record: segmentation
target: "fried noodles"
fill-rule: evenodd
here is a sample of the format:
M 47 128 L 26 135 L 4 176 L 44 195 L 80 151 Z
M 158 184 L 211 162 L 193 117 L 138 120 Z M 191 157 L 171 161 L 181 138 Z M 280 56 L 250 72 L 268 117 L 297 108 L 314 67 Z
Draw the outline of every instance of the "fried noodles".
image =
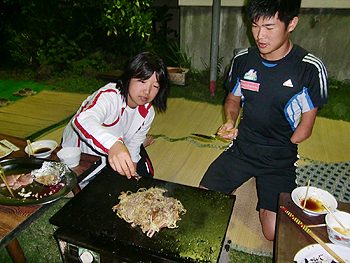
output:
M 139 189 L 135 194 L 130 191 L 124 192 L 119 196 L 120 202 L 112 208 L 114 212 L 116 212 L 118 216 L 126 221 L 126 222 L 131 223 L 132 227 L 140 226 L 141 230 L 149 237 L 151 237 L 157 232 L 164 227 L 173 228 L 177 228 L 176 222 L 181 219 L 180 217 L 180 213 L 184 214 L 186 211 L 180 201 L 172 197 L 166 197 L 162 194 L 168 190 L 155 187 L 149 189 L 143 188 Z

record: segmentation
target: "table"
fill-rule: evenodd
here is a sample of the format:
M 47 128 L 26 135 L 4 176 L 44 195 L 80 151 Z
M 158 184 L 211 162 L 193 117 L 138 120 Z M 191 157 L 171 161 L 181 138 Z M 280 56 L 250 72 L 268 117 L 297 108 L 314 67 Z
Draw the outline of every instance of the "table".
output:
M 306 246 L 317 242 L 299 226 L 283 211 L 279 208 L 277 215 L 276 234 L 274 246 L 274 262 L 292 262 L 296 253 L 301 249 Z M 306 225 L 323 224 L 325 223 L 325 215 L 317 216 L 309 216 L 302 211 L 301 209 L 294 204 L 289 193 L 282 193 L 279 198 L 279 205 L 285 207 Z M 331 243 L 329 239 L 328 239 L 326 227 L 316 227 L 311 230 L 326 243 Z M 338 202 L 338 209 L 343 211 L 350 212 L 350 203 Z
M 48 210 L 52 203 L 50 204 L 31 206 L 8 206 L 0 205 L 0 249 L 6 247 L 13 262 L 27 262 L 18 241 L 16 237 L 34 221 L 40 217 L 44 212 Z M 100 157 L 82 153 L 79 166 L 72 168 L 78 177 L 78 181 L 80 181 L 93 171 L 97 166 L 101 164 L 101 159 Z M 0 135 L 0 140 L 6 139 L 21 149 L 12 153 L 4 158 L 5 159 L 24 157 L 28 156 L 24 151 L 26 144 L 26 140 L 17 137 L 1 134 Z M 50 159 L 54 161 L 60 161 L 56 155 L 58 148 L 46 159 Z M 73 190 L 75 194 L 80 190 L 77 185 Z

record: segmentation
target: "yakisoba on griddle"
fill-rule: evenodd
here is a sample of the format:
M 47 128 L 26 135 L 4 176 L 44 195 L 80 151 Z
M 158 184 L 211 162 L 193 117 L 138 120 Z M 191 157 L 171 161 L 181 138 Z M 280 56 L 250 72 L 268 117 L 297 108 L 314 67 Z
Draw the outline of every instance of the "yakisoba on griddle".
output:
M 184 214 L 186 211 L 180 201 L 172 197 L 166 197 L 162 194 L 168 190 L 155 187 L 149 189 L 143 188 L 139 189 L 135 194 L 130 191 L 124 192 L 119 196 L 120 202 L 112 208 L 114 212 L 116 212 L 119 217 L 132 224 L 133 227 L 140 226 L 141 229 L 148 237 L 152 237 L 156 232 L 165 227 L 172 228 L 177 228 L 176 222 L 180 219 L 180 213 Z

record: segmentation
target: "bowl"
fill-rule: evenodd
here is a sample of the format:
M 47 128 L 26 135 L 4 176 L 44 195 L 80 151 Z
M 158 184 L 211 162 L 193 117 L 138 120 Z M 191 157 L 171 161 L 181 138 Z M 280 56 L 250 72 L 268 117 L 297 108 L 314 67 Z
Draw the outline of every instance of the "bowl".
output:
M 30 145 L 32 149 L 33 153 L 31 154 L 35 157 L 40 158 L 44 158 L 49 157 L 54 150 L 55 150 L 58 145 L 56 141 L 52 140 L 38 140 L 40 141 L 31 142 Z M 27 145 L 24 150 L 27 154 L 29 154 L 29 150 L 28 145 Z
M 302 187 L 298 187 L 293 190 L 291 196 L 293 202 L 307 214 L 311 216 L 316 216 L 329 213 L 328 212 L 323 205 L 327 206 L 330 211 L 334 212 L 337 208 L 338 204 L 334 196 L 325 190 L 316 187 L 310 186 L 309 188 L 307 200 L 306 205 L 304 210 L 302 205 L 303 205 L 307 189 L 307 185 Z
M 79 165 L 81 153 L 81 149 L 78 147 L 64 147 L 66 148 L 62 148 L 59 152 L 58 150 L 57 155 L 61 162 L 66 164 L 70 169 Z
M 327 214 L 325 218 L 325 221 L 327 225 L 327 231 L 329 240 L 333 243 L 339 245 L 350 247 L 350 235 L 345 232 L 347 231 L 345 231 L 331 214 Z M 344 227 L 350 231 L 350 214 L 346 212 L 342 211 L 337 211 L 333 213 L 337 218 L 344 226 Z

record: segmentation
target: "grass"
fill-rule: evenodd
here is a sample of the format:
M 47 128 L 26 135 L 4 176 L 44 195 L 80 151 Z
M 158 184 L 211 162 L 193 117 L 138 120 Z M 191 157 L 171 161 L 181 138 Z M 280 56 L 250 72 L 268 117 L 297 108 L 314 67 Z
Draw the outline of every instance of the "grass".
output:
M 65 204 L 68 202 L 68 199 L 60 199 L 48 210 L 37 220 L 29 227 L 24 230 L 18 237 L 18 240 L 22 248 L 28 263 L 58 263 L 62 262 L 61 256 L 59 250 L 56 240 L 54 238 L 53 234 L 56 229 L 55 227 L 49 223 L 49 219 Z M 0 263 L 13 263 L 5 248 L 0 251 Z
M 35 81 L 32 75 L 24 73 L 0 71 L 0 98 L 5 97 L 11 100 L 15 100 L 19 98 L 12 96 L 12 93 L 24 87 L 28 86 L 37 91 L 44 89 L 52 89 L 57 91 L 72 92 L 90 94 L 106 83 L 105 80 L 98 79 L 91 77 L 63 76 L 54 77 L 44 81 Z M 21 244 L 29 263 L 62 262 L 56 242 L 53 237 L 54 227 L 48 223 L 49 218 L 64 205 L 67 200 L 64 199 L 57 202 L 48 211 L 21 234 L 18 239 Z M 195 101 L 211 103 L 217 105 L 223 105 L 227 92 L 223 85 L 224 81 L 220 78 L 217 82 L 217 89 L 215 95 L 210 95 L 209 90 L 209 84 L 202 80 L 198 80 L 190 79 L 188 85 L 184 86 L 172 86 L 170 94 L 170 98 L 184 98 Z M 330 78 L 329 101 L 317 115 L 336 120 L 350 121 L 350 84 L 331 79 Z M 230 262 L 243 262 L 252 263 L 259 262 L 268 263 L 272 262 L 272 258 L 249 254 L 235 250 L 230 250 Z M 0 262 L 11 262 L 6 249 L 0 250 Z

